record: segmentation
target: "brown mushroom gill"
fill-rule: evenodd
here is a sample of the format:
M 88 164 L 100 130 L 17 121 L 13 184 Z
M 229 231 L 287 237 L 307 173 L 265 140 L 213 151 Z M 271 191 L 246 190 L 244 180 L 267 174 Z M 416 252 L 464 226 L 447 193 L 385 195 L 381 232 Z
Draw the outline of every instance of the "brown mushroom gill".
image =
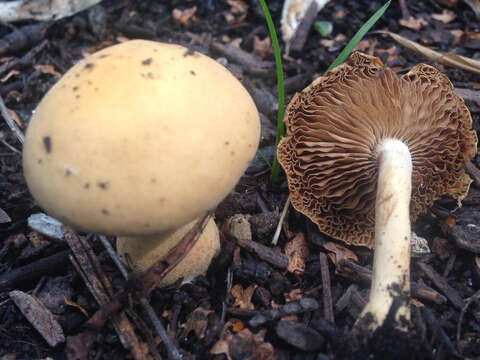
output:
M 315 222 L 324 233 L 350 244 L 372 247 L 374 235 L 376 185 L 378 173 L 376 148 L 382 140 L 390 138 L 400 140 L 408 146 L 412 157 L 412 198 L 410 209 L 412 221 L 427 210 L 437 198 L 445 194 L 461 200 L 465 195 L 471 182 L 462 168 L 476 153 L 476 134 L 471 128 L 471 117 L 462 99 L 455 94 L 448 78 L 431 66 L 420 64 L 400 78 L 390 69 L 384 67 L 379 59 L 355 52 L 346 63 L 313 82 L 310 86 L 294 97 L 286 110 L 285 122 L 288 136 L 281 141 L 278 151 L 278 158 L 288 177 L 291 200 L 294 207 Z

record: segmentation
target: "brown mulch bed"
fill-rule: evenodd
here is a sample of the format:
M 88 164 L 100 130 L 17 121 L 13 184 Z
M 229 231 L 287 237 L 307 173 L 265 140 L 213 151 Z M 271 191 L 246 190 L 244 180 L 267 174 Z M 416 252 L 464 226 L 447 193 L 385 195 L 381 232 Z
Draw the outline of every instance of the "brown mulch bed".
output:
M 176 348 L 188 358 L 207 359 L 244 359 L 365 359 L 374 354 L 379 359 L 407 358 L 430 359 L 480 358 L 480 242 L 480 155 L 473 159 L 468 171 L 475 180 L 461 209 L 452 198 L 437 201 L 432 209 L 414 224 L 416 234 L 426 239 L 430 251 L 417 253 L 412 259 L 412 328 L 408 339 L 398 339 L 393 329 L 384 328 L 369 345 L 354 343 L 347 335 L 368 298 L 372 253 L 366 248 L 347 247 L 323 234 L 305 217 L 290 209 L 278 244 L 272 252 L 271 240 L 288 193 L 283 173 L 273 185 L 268 182 L 268 167 L 262 156 L 257 156 L 236 188 L 217 208 L 214 216 L 222 235 L 222 251 L 212 264 L 207 274 L 190 283 L 153 291 L 149 300 Z M 269 37 L 258 1 L 238 1 L 249 7 L 244 11 L 235 6 L 237 1 L 187 0 L 154 1 L 112 0 L 57 22 L 24 22 L 11 25 L 0 24 L 0 95 L 23 131 L 40 99 L 65 71 L 86 54 L 126 39 L 140 38 L 181 44 L 222 61 L 251 93 L 263 118 L 261 148 L 262 155 L 272 159 L 277 106 L 275 65 L 270 46 L 262 46 L 261 41 Z M 42 211 L 31 198 L 22 175 L 20 143 L 2 119 L 0 128 L 0 359 L 75 358 L 62 341 L 54 347 L 50 346 L 15 304 L 26 300 L 15 289 L 34 296 L 44 305 L 30 304 L 30 312 L 45 311 L 57 320 L 67 338 L 84 333 L 86 321 L 98 310 L 98 303 L 69 256 L 73 253 L 69 242 L 45 237 L 27 226 L 28 216 Z M 433 1 L 406 1 L 408 13 L 395 1 L 374 29 L 393 32 L 426 46 L 480 60 L 480 20 L 473 1 Z M 370 0 L 331 0 L 315 19 L 333 22 L 333 33 L 326 38 L 311 29 L 302 49 L 293 51 L 283 59 L 287 100 L 324 72 L 355 32 L 383 2 Z M 404 73 L 420 61 L 431 64 L 447 74 L 456 88 L 471 90 L 466 101 L 472 113 L 475 131 L 480 131 L 480 76 L 436 63 L 402 47 L 384 34 L 368 34 L 360 45 L 360 50 L 378 56 L 398 73 Z M 143 309 L 132 299 L 125 304 L 132 328 L 123 332 L 139 338 L 140 353 L 149 353 L 152 358 L 167 358 L 167 349 L 155 333 Z M 88 359 L 130 359 L 133 352 L 123 347 L 112 322 L 108 321 L 91 337 Z M 82 243 L 92 248 L 98 263 L 98 276 L 108 282 L 114 294 L 133 285 L 125 281 L 98 238 L 90 234 L 82 234 Z M 228 229 L 228 219 L 235 214 L 248 215 L 254 244 L 234 238 Z M 291 247 L 297 247 L 303 267 L 294 271 L 286 268 Z M 283 1 L 267 2 L 278 30 Z M 182 12 L 195 6 L 197 11 L 182 20 L 172 15 L 174 10 Z M 438 20 L 445 10 L 456 16 L 449 22 Z M 414 29 L 419 19 L 423 19 L 418 30 Z M 55 337 L 55 329 L 49 328 L 50 335 Z

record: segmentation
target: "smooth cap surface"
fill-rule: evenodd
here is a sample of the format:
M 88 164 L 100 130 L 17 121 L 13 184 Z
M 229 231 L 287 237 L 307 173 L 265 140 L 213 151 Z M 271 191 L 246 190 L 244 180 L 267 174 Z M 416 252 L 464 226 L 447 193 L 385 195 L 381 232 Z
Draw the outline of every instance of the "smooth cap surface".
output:
M 284 120 L 288 136 L 282 140 L 278 148 L 278 158 L 287 175 L 291 200 L 294 207 L 317 224 L 321 231 L 346 243 L 371 247 L 373 243 L 377 170 L 376 146 L 384 139 L 389 138 L 401 140 L 409 147 L 413 163 L 411 213 L 412 220 L 424 212 L 442 195 L 449 195 L 461 201 L 466 195 L 471 181 L 462 168 L 477 152 L 477 135 L 472 129 L 472 118 L 462 99 L 454 93 L 454 89 L 447 77 L 431 66 L 420 64 L 400 78 L 391 70 L 385 67 L 380 59 L 356 52 L 351 55 L 347 62 L 319 78 L 292 99 L 287 108 Z
M 117 235 L 148 234 L 170 230 L 187 223 L 217 205 L 235 185 L 255 153 L 259 140 L 260 129 L 258 112 L 250 96 L 238 80 L 225 68 L 210 58 L 181 46 L 141 40 L 133 40 L 104 49 L 79 62 L 62 77 L 45 96 L 37 108 L 28 127 L 23 159 L 25 178 L 34 198 L 49 214 L 80 230 Z

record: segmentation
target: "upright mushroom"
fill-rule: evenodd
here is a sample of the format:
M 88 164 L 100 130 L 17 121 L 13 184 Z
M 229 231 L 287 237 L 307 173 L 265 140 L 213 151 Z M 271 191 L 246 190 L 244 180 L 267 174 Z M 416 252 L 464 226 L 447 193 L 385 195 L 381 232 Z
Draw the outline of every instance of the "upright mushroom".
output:
M 462 99 L 455 94 L 453 87 L 447 77 L 431 66 L 420 64 L 400 78 L 378 58 L 354 52 L 347 62 L 319 78 L 293 98 L 286 109 L 285 120 L 288 136 L 281 140 L 278 149 L 278 158 L 287 176 L 292 206 L 315 222 L 321 231 L 348 244 L 375 247 L 372 284 L 369 301 L 363 312 L 372 314 L 371 328 L 382 324 L 396 295 L 408 299 L 410 291 L 409 278 L 411 221 L 423 213 L 442 195 L 452 196 L 460 202 L 467 194 L 471 181 L 462 168 L 476 153 L 477 135 L 472 129 L 471 116 Z M 409 310 L 405 301 L 396 314 L 397 325 L 401 316 L 409 317 Z
M 49 90 L 33 114 L 27 132 L 23 156 L 24 174 L 33 197 L 51 215 L 79 230 L 112 235 L 135 237 L 135 247 L 153 246 L 151 241 L 142 242 L 142 236 L 158 235 L 159 239 L 199 217 L 216 206 L 233 188 L 254 155 L 259 141 L 260 128 L 258 112 L 249 94 L 237 79 L 224 67 L 212 59 L 182 46 L 141 40 L 133 40 L 106 48 L 77 63 Z M 144 250 L 135 254 L 144 254 L 150 251 Z

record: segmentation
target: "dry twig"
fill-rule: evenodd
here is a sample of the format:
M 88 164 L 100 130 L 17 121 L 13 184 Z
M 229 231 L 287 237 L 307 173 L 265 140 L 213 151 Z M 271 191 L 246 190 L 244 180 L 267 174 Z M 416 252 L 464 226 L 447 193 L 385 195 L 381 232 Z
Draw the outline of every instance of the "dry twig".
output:
M 0 112 L 9 127 L 14 133 L 21 144 L 23 145 L 25 141 L 25 137 L 24 135 L 10 115 L 2 97 L 0 95 Z

